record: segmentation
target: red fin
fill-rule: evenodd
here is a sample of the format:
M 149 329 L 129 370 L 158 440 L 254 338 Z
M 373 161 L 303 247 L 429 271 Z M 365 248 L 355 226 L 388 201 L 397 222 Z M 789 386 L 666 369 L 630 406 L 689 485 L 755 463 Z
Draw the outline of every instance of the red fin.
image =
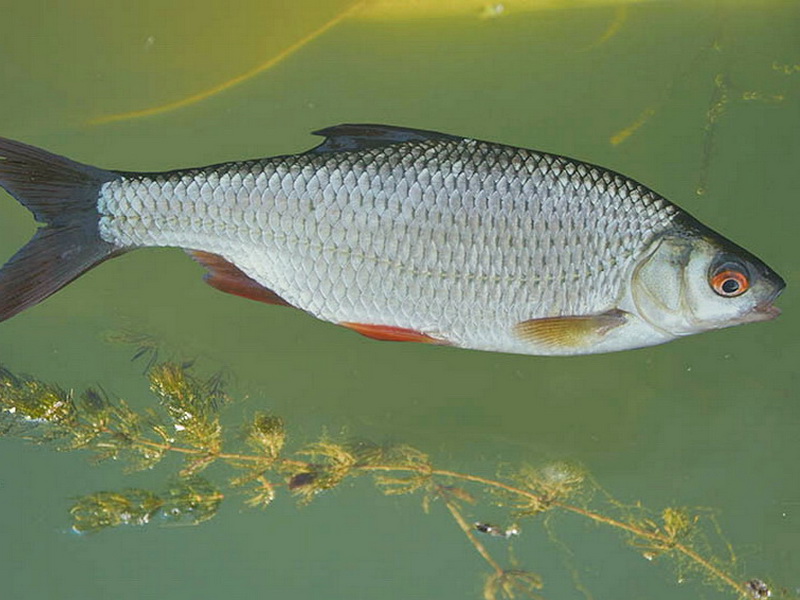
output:
M 219 255 L 195 250 L 187 250 L 189 255 L 209 271 L 204 278 L 207 283 L 218 290 L 265 303 L 284 306 L 293 306 L 277 294 L 253 280 L 232 263 Z
M 415 330 L 399 327 L 383 325 L 355 323 L 349 322 L 341 322 L 339 325 L 346 327 L 359 333 L 369 338 L 385 341 L 397 341 L 416 342 L 443 345 L 448 345 L 448 342 Z

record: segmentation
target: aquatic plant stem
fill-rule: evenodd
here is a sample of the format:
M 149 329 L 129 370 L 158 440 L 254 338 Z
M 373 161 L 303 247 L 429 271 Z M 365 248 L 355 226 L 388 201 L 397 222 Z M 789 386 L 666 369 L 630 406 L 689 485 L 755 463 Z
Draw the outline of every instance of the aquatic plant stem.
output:
M 580 515 L 597 522 L 626 531 L 640 538 L 655 542 L 664 547 L 681 553 L 701 567 L 717 579 L 725 583 L 743 597 L 749 595 L 744 583 L 736 581 L 731 575 L 722 570 L 690 548 L 663 535 L 640 528 L 628 523 L 573 505 L 550 499 L 538 494 L 501 482 L 474 475 L 446 470 L 432 469 L 429 475 L 447 477 L 498 489 L 527 498 L 533 499 L 551 507 L 556 507 L 568 512 Z M 422 472 L 422 469 L 408 468 L 400 468 L 388 466 L 377 465 L 373 466 L 358 467 L 364 470 L 400 471 L 401 470 Z
M 483 558 L 499 576 L 505 571 L 494 559 L 483 544 L 478 540 L 469 524 L 466 521 L 456 505 L 451 501 L 446 500 L 445 505 L 458 525 L 474 547 Z
M 518 487 L 499 481 L 471 474 L 442 469 L 432 469 L 426 466 L 396 465 L 356 465 L 352 469 L 362 472 L 404 472 L 421 474 L 432 477 L 443 477 L 501 490 L 519 497 L 533 500 L 545 507 L 556 508 L 582 516 L 596 522 L 627 532 L 640 539 L 648 541 L 663 549 L 678 552 L 708 573 L 713 578 L 725 584 L 737 593 L 738 597 L 747 597 L 748 592 L 744 583 L 740 582 L 689 547 L 677 541 L 668 535 L 644 529 L 633 524 L 622 521 Z M 445 504 L 454 519 L 475 548 L 493 570 L 499 574 L 504 572 L 502 568 L 492 557 L 486 548 L 476 537 L 472 529 L 456 506 L 452 501 L 445 500 Z M 189 455 L 202 455 L 209 454 L 200 449 L 182 447 L 139 438 L 135 443 L 163 451 L 169 451 Z M 208 455 L 226 461 L 265 462 L 265 458 L 257 455 L 221 452 Z M 279 457 L 272 460 L 270 464 L 298 468 L 307 468 L 311 466 L 308 462 Z
M 645 538 L 661 544 L 666 548 L 679 552 L 703 568 L 716 578 L 725 583 L 743 597 L 749 596 L 745 584 L 741 583 L 690 548 L 681 543 L 672 541 L 664 536 L 657 533 L 647 531 L 627 523 L 575 506 L 556 501 L 551 504 L 571 513 L 578 514 L 598 522 L 627 531 L 638 537 Z
M 353 4 L 327 21 L 319 27 L 282 50 L 271 58 L 251 69 L 241 74 L 207 89 L 176 101 L 144 109 L 127 112 L 101 116 L 88 121 L 88 125 L 98 125 L 158 115 L 191 105 L 223 92 L 252 78 L 264 72 L 280 63 L 302 48 L 334 27 L 360 9 L 365 4 L 366 0 L 361 0 Z

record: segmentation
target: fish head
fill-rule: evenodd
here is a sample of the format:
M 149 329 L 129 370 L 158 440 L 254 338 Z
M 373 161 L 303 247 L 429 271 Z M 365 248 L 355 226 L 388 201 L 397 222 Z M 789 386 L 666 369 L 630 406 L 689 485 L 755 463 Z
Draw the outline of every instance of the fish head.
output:
M 784 280 L 761 260 L 717 234 L 704 228 L 697 227 L 689 230 L 676 230 L 654 239 L 644 257 L 635 267 L 631 282 L 632 299 L 639 315 L 652 326 L 672 336 L 679 336 L 751 322 L 770 320 L 778 316 L 781 311 L 772 303 L 786 286 Z

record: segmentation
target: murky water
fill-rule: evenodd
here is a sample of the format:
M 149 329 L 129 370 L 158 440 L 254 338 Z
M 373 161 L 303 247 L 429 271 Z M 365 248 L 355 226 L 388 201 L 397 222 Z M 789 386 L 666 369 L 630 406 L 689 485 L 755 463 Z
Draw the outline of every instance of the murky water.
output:
M 492 476 L 500 465 L 557 460 L 579 461 L 616 498 L 660 510 L 667 505 L 711 508 L 739 558 L 734 576 L 769 578 L 794 597 L 800 582 L 800 516 L 798 368 L 800 249 L 795 225 L 800 217 L 800 6 L 796 2 L 608 3 L 514 2 L 412 3 L 403 11 L 386 2 L 250 2 L 237 4 L 179 1 L 168 3 L 18 2 L 4 10 L 4 34 L 0 40 L 0 133 L 94 164 L 129 170 L 160 170 L 297 151 L 316 143 L 309 131 L 340 122 L 377 122 L 432 129 L 575 156 L 632 175 L 763 258 L 788 280 L 780 320 L 696 336 L 655 348 L 571 359 L 539 358 L 375 342 L 295 312 L 219 294 L 201 282 L 202 270 L 178 250 L 141 250 L 99 267 L 44 304 L 0 325 L 0 363 L 76 389 L 95 383 L 142 406 L 151 401 L 132 347 L 106 342 L 107 332 L 124 329 L 153 334 L 166 350 L 233 373 L 232 392 L 248 400 L 227 409 L 226 424 L 260 408 L 282 415 L 298 443 L 326 430 L 413 445 L 431 454 L 437 466 Z M 299 510 L 285 493 L 265 511 L 246 509 L 234 493 L 214 520 L 199 527 L 122 528 L 88 536 L 70 534 L 69 506 L 76 496 L 98 490 L 163 485 L 171 466 L 125 476 L 114 463 L 92 468 L 76 453 L 59 454 L 15 440 L 2 440 L 0 480 L 0 596 L 11 598 L 479 598 L 487 566 L 439 502 L 425 515 L 418 497 L 384 497 L 364 480 L 337 489 Z M 546 598 L 599 598 L 718 597 L 691 572 L 676 573 L 662 560 L 647 561 L 614 533 L 568 516 L 551 519 L 554 541 L 532 520 L 512 543 L 520 564 L 544 576 Z M 0 256 L 9 257 L 35 230 L 27 212 L 4 194 L 0 198 Z M 463 509 L 468 518 L 490 520 L 504 514 L 484 503 Z M 485 540 L 498 561 L 508 564 L 505 540 Z

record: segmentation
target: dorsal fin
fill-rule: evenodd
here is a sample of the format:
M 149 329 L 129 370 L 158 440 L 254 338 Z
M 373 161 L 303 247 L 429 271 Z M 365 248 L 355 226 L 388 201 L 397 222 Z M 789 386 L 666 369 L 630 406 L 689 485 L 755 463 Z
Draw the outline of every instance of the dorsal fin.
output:
M 364 124 L 341 124 L 312 132 L 313 134 L 326 137 L 324 142 L 310 151 L 316 153 L 351 151 L 373 148 L 413 141 L 442 140 L 458 141 L 464 138 L 431 131 L 384 125 Z

